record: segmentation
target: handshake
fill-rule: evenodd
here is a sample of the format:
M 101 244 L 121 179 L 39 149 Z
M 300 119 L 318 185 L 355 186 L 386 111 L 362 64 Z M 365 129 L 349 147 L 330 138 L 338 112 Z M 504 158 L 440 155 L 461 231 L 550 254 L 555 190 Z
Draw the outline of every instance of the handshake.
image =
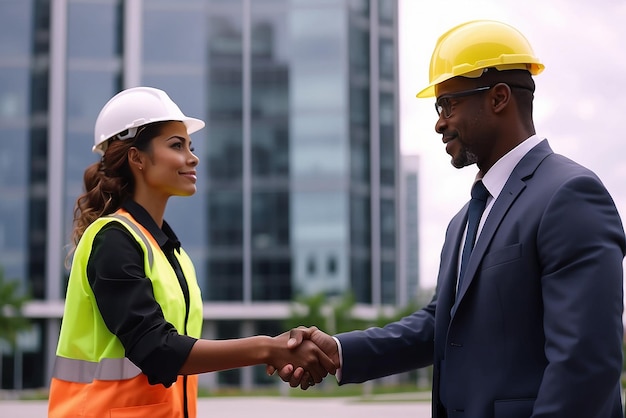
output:
M 282 380 L 289 383 L 291 387 L 300 386 L 303 391 L 321 381 L 330 373 L 334 376 L 340 365 L 338 345 L 333 337 L 321 331 L 317 327 L 313 326 L 308 328 L 304 327 L 295 328 L 273 338 L 282 345 L 272 354 L 268 358 L 266 369 L 268 375 L 273 375 L 276 371 Z

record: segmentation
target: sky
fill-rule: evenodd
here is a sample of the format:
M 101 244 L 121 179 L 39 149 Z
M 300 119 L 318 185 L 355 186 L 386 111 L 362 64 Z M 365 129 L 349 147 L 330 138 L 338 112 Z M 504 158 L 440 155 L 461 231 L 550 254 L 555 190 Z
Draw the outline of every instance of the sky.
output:
M 441 0 L 435 1 L 399 0 L 400 139 L 402 154 L 415 154 L 419 156 L 419 205 L 420 279 L 422 287 L 433 287 L 436 282 L 440 253 L 447 223 L 469 198 L 469 191 L 477 169 L 475 165 L 458 170 L 453 167 L 439 135 L 434 130 L 436 115 L 432 99 L 416 99 L 415 94 L 428 84 L 428 68 L 432 52 L 440 35 L 457 24 L 476 19 L 495 19 L 509 24 L 520 30 L 529 41 L 535 53 L 547 68 L 535 78 L 534 122 L 537 134 L 548 139 L 552 149 L 593 170 L 601 179 L 613 197 L 623 220 L 626 221 L 626 139 L 624 135 L 626 114 L 626 0 L 599 0 L 592 2 L 581 0 L 528 0 L 521 2 L 502 0 Z

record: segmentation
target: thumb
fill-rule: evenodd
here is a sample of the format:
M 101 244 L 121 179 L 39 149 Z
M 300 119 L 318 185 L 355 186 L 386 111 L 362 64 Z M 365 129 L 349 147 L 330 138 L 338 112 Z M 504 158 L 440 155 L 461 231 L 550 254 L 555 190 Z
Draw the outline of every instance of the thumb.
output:
M 294 348 L 300 345 L 304 339 L 311 339 L 311 337 L 315 331 L 318 331 L 318 328 L 314 326 L 308 328 L 304 327 L 299 327 L 291 330 L 289 335 L 289 339 L 287 343 L 288 348 Z

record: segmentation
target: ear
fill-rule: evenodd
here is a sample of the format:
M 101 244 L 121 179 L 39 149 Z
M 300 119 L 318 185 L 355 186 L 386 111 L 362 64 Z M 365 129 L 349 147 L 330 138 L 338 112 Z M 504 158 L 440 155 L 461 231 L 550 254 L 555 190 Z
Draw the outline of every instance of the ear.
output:
M 497 83 L 491 90 L 491 103 L 494 113 L 500 113 L 510 104 L 512 95 L 510 87 L 504 83 Z
M 143 170 L 143 168 L 145 161 L 145 156 L 135 147 L 131 147 L 128 151 L 128 159 L 129 165 L 132 171 L 139 171 Z

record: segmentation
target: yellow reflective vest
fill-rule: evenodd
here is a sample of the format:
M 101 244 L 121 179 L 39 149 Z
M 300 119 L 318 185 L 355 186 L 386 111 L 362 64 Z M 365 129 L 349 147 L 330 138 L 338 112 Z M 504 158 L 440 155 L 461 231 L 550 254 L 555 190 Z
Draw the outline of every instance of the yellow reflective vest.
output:
M 177 382 L 167 388 L 162 385 L 150 385 L 146 376 L 125 355 L 125 351 L 119 339 L 109 331 L 98 309 L 92 289 L 88 281 L 86 270 L 95 236 L 109 222 L 117 221 L 126 227 L 142 248 L 144 255 L 144 269 L 147 277 L 151 280 L 155 298 L 162 310 L 165 318 L 183 335 L 186 326 L 188 336 L 200 338 L 202 323 L 202 301 L 192 262 L 183 249 L 175 253 L 187 282 L 190 299 L 188 320 L 185 325 L 186 304 L 178 279 L 171 265 L 152 235 L 125 210 L 121 209 L 114 214 L 97 219 L 85 231 L 75 251 L 66 297 L 65 307 L 52 378 L 49 399 L 49 418 L 74 417 L 138 417 L 163 418 L 196 416 L 197 390 L 197 376 L 179 376 Z

